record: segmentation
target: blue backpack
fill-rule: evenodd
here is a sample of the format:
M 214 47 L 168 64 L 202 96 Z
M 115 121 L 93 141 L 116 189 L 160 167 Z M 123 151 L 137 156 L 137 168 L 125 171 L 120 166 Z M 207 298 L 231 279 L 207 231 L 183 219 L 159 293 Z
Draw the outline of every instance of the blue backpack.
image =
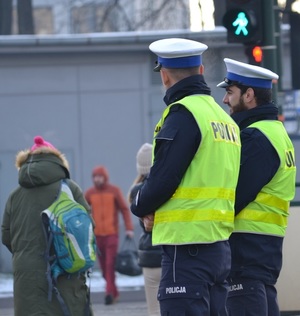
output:
M 71 190 L 65 180 L 62 179 L 59 194 L 55 200 L 48 208 L 41 212 L 45 236 L 47 244 L 47 248 L 45 252 L 45 257 L 47 264 L 47 277 L 49 285 L 48 298 L 51 302 L 52 296 L 52 291 L 54 290 L 62 306 L 65 305 L 56 287 L 56 282 L 59 275 L 69 273 L 67 274 L 82 273 L 88 271 L 93 267 L 96 260 L 96 245 L 95 236 L 93 230 L 93 225 L 91 217 L 83 206 L 74 200 Z M 66 311 L 65 315 L 69 315 Z

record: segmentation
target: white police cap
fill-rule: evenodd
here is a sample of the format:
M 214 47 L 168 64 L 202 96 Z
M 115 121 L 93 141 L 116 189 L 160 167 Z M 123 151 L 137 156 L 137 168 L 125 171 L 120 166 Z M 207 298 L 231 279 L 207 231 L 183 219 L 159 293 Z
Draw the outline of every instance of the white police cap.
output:
M 227 69 L 227 73 L 224 81 L 218 84 L 217 87 L 225 88 L 225 87 L 238 84 L 246 86 L 262 88 L 271 89 L 272 87 L 272 80 L 276 79 L 276 81 L 279 77 L 277 74 L 265 68 L 237 61 L 229 58 L 225 58 L 224 61 Z
M 150 44 L 149 49 L 158 56 L 158 65 L 154 69 L 154 71 L 160 71 L 161 67 L 168 68 L 187 68 L 199 66 L 202 64 L 201 54 L 209 47 L 202 43 L 196 41 L 180 38 L 169 38 L 167 39 L 158 40 Z

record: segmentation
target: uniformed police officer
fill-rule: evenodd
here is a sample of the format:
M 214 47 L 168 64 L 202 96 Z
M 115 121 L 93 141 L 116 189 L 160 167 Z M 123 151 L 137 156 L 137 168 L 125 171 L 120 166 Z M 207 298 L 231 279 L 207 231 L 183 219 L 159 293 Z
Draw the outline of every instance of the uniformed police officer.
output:
M 234 232 L 230 238 L 230 242 L 232 253 L 232 266 L 230 276 L 230 290 L 227 305 L 230 316 L 280 316 L 275 285 L 282 266 L 282 246 L 287 224 L 289 206 L 289 202 L 293 199 L 295 191 L 295 176 L 296 172 L 294 150 L 293 145 L 283 125 L 278 119 L 278 109 L 271 99 L 272 80 L 278 80 L 278 75 L 267 69 L 239 62 L 225 57 L 227 72 L 226 78 L 217 86 L 227 89 L 222 101 L 229 106 L 231 115 L 241 129 L 241 139 L 242 147 L 240 172 L 236 194 L 235 211 L 235 225 Z
M 215 102 L 203 77 L 202 54 L 208 47 L 204 44 L 186 39 L 170 38 L 153 42 L 148 48 L 158 56 L 158 62 L 155 70 L 160 72 L 162 82 L 166 90 L 164 100 L 167 105 L 155 129 L 153 142 L 154 150 L 153 164 L 148 177 L 134 199 L 131 208 L 134 215 L 145 219 L 146 226 L 154 218 L 152 241 L 154 245 L 162 245 L 162 275 L 158 293 L 161 315 L 178 316 L 199 316 L 228 315 L 225 306 L 228 289 L 226 279 L 230 270 L 230 248 L 228 240 L 233 228 L 235 188 L 237 183 L 240 158 L 240 140 L 238 127 L 226 112 Z

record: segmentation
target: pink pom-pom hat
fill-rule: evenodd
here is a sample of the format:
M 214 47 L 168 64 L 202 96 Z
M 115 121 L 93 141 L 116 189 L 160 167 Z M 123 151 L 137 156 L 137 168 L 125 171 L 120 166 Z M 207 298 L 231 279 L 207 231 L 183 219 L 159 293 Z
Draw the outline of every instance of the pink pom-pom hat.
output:
M 35 136 L 34 139 L 34 144 L 31 148 L 31 151 L 33 151 L 41 147 L 48 147 L 52 149 L 56 149 L 52 144 L 46 141 L 40 136 Z

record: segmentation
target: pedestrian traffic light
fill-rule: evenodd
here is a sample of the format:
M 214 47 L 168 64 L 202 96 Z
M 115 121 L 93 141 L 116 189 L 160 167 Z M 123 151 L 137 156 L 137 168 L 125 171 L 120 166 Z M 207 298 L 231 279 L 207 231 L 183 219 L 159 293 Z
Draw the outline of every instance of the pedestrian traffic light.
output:
M 263 51 L 261 47 L 257 45 L 247 45 L 245 49 L 245 52 L 248 58 L 248 62 L 253 65 L 257 65 L 260 66 L 263 60 Z
M 223 24 L 227 31 L 227 39 L 228 43 L 249 43 L 254 44 L 262 42 L 263 38 L 262 19 L 262 6 L 263 8 L 262 0 L 226 0 L 226 11 L 223 17 Z

